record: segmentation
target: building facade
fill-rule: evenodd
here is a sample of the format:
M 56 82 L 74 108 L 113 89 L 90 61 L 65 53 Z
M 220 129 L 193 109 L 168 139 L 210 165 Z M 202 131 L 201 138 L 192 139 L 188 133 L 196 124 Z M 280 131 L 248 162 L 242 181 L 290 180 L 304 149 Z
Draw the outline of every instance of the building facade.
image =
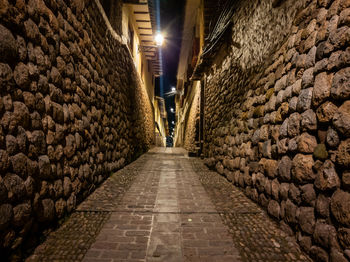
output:
M 154 103 L 158 106 L 155 106 L 155 123 L 156 127 L 155 136 L 155 145 L 159 147 L 166 147 L 166 139 L 168 135 L 169 137 L 169 132 L 167 116 L 167 112 L 165 106 L 165 102 L 164 98 L 156 96 L 155 95 L 154 101 L 155 99 Z
M 122 13 L 121 30 L 123 38 L 126 40 L 127 46 L 133 58 L 135 67 L 138 73 L 141 84 L 147 92 L 149 100 L 152 102 L 153 112 L 155 124 L 154 136 L 154 145 L 159 146 L 166 146 L 166 138 L 168 131 L 168 124 L 166 118 L 165 102 L 162 98 L 155 96 L 155 86 L 156 78 L 161 76 L 162 74 L 161 62 L 159 58 L 159 48 L 156 44 L 155 39 L 157 32 L 155 17 L 154 1 L 131 1 L 123 0 Z M 113 7 L 113 1 L 107 2 Z
M 176 111 L 176 122 L 174 140 L 174 145 L 178 147 L 183 147 L 192 153 L 199 154 L 201 142 L 200 133 L 200 99 L 201 81 L 192 79 L 192 75 L 202 53 L 204 42 L 204 15 L 203 10 L 204 6 L 203 1 L 197 0 L 192 1 L 186 1 L 184 20 L 183 33 L 181 47 L 177 78 L 176 95 L 175 99 Z

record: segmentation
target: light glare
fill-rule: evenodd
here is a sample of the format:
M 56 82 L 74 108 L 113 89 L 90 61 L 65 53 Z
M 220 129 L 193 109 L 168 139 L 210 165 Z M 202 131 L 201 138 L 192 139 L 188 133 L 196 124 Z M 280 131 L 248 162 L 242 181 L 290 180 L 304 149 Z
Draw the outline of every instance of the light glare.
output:
M 155 41 L 157 46 L 162 46 L 163 42 L 164 42 L 164 38 L 162 34 L 158 33 L 155 37 Z

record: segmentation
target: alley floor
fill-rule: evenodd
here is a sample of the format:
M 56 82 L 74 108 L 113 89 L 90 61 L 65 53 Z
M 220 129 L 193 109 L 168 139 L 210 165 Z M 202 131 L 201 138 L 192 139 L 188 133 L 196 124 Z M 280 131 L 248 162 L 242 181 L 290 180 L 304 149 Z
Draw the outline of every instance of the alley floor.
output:
M 293 237 L 288 236 L 266 213 L 224 178 L 215 172 L 208 170 L 200 159 L 187 157 L 186 151 L 178 148 L 154 148 L 123 169 L 115 173 L 84 201 L 70 217 L 37 248 L 26 261 L 168 261 L 311 261 L 299 248 Z

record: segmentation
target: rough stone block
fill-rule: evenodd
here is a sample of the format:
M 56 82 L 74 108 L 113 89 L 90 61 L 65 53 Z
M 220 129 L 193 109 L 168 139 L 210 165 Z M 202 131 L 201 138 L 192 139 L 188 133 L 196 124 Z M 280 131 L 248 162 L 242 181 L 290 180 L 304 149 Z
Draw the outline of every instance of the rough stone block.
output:
M 338 189 L 332 196 L 330 205 L 332 213 L 336 220 L 340 223 L 349 227 L 350 225 L 350 193 Z
M 294 137 L 298 135 L 300 131 L 300 125 L 301 117 L 299 113 L 292 113 L 288 120 L 288 134 L 290 137 Z
M 297 109 L 300 113 L 301 112 L 305 111 L 311 108 L 311 104 L 313 92 L 313 88 L 309 88 L 301 90 L 298 98 Z
M 330 95 L 333 76 L 333 74 L 327 74 L 326 72 L 322 72 L 315 77 L 315 82 L 313 90 L 312 99 L 312 103 L 314 107 L 316 107 L 326 100 Z
M 314 207 L 300 207 L 300 213 L 298 217 L 298 221 L 300 226 L 304 233 L 313 234 L 315 225 Z
M 336 157 L 336 162 L 340 165 L 348 168 L 349 166 L 350 168 L 350 149 L 349 151 L 350 145 L 350 139 L 348 139 L 346 140 L 341 142 L 339 146 L 338 145 L 338 149 Z
M 277 219 L 281 218 L 280 217 L 280 206 L 278 202 L 274 200 L 270 200 L 268 203 L 268 208 L 267 206 L 268 213 Z
M 301 127 L 303 131 L 311 131 L 316 130 L 317 126 L 317 121 L 315 112 L 312 110 L 310 109 L 301 114 Z
M 302 153 L 313 153 L 317 145 L 317 141 L 315 137 L 305 132 L 306 133 L 302 133 L 301 136 L 299 136 L 297 140 L 298 146 L 298 151 Z
M 329 101 L 327 101 L 317 108 L 316 112 L 318 121 L 322 123 L 326 123 L 332 120 L 332 119 L 338 108 L 331 102 Z
M 307 184 L 300 187 L 301 193 L 301 198 L 303 202 L 304 203 L 313 206 L 315 205 L 316 195 L 316 193 L 314 189 L 313 184 Z
M 339 108 L 337 112 L 334 114 L 333 119 L 333 123 L 336 128 L 340 133 L 346 137 L 350 137 L 350 101 L 345 101 Z
M 3 62 L 12 64 L 16 59 L 18 55 L 18 53 L 17 44 L 12 32 L 2 25 L 0 25 L 0 51 L 1 55 L 0 62 Z
M 322 167 L 321 168 L 318 172 L 315 181 L 315 187 L 319 189 L 320 190 L 333 190 L 340 187 L 340 180 L 336 172 L 334 165 L 330 160 L 326 160 Z
M 9 204 L 4 204 L 0 205 L 0 230 L 4 230 L 5 229 L 9 226 L 13 216 L 13 209 L 11 205 Z
M 291 172 L 292 170 L 292 177 L 296 182 L 304 184 L 315 179 L 315 175 L 312 168 L 314 164 L 314 162 L 312 156 L 313 155 L 309 155 L 297 154 L 293 159 L 292 167 Z

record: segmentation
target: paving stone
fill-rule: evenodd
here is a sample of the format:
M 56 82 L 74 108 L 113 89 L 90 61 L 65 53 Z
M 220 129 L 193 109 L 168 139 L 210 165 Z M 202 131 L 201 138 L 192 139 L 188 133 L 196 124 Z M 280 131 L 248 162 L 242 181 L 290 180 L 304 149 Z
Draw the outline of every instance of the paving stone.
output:
M 197 159 L 192 159 L 193 170 L 196 172 L 199 178 L 210 197 L 225 224 L 229 227 L 230 236 L 233 240 L 236 247 L 239 251 L 240 257 L 242 261 L 312 261 L 306 254 L 301 251 L 296 241 L 280 228 L 276 222 L 269 218 L 266 212 L 245 196 L 243 192 L 232 184 L 222 176 L 215 172 L 213 172 L 204 167 L 201 160 Z
M 310 261 L 307 256 L 300 251 L 296 242 L 280 229 L 276 223 L 259 207 L 249 199 L 237 188 L 217 173 L 207 169 L 201 160 L 187 157 L 187 151 L 175 148 L 155 148 L 131 164 L 114 174 L 89 196 L 66 221 L 56 231 L 52 232 L 26 261 L 140 261 L 240 261 Z

